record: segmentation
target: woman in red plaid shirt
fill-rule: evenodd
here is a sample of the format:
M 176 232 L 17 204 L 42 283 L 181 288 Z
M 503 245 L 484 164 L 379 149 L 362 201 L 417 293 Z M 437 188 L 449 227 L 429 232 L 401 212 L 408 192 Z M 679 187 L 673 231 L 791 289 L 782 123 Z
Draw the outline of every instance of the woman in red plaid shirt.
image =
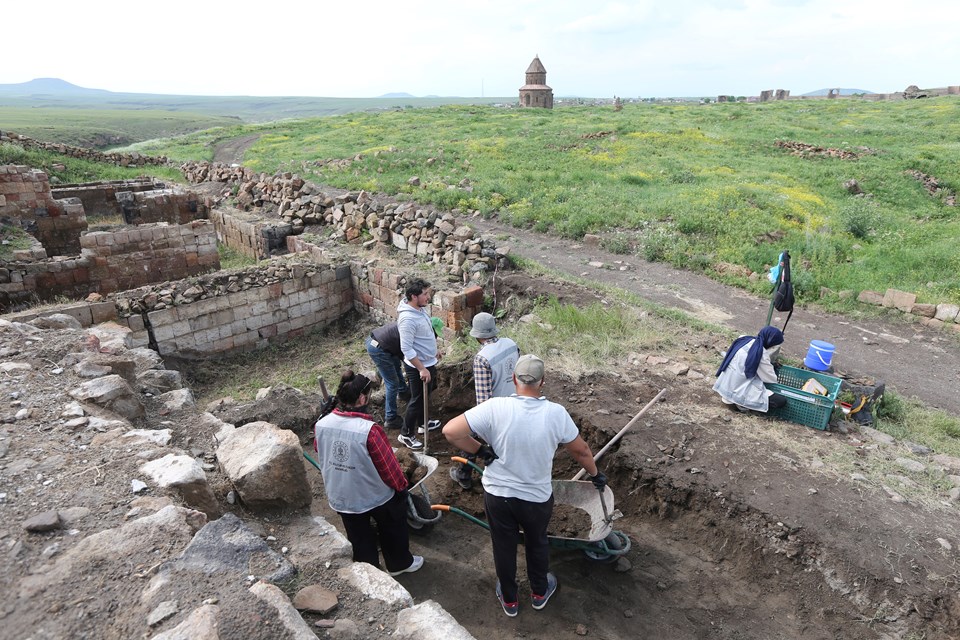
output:
M 367 398 L 371 380 L 348 370 L 342 375 L 333 411 L 321 417 L 315 424 L 315 443 L 329 505 L 340 515 L 347 536 L 353 547 L 353 561 L 365 562 L 380 568 L 378 544 L 383 554 L 387 571 L 392 575 L 417 571 L 424 563 L 423 557 L 411 555 L 406 521 L 408 484 L 384 431 L 366 412 Z

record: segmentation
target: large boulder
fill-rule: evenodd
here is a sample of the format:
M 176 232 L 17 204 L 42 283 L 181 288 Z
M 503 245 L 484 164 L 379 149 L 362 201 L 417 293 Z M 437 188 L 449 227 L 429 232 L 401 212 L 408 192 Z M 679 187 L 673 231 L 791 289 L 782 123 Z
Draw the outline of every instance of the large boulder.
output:
M 203 512 L 211 519 L 220 518 L 221 511 L 200 464 L 196 459 L 185 455 L 169 454 L 163 457 L 144 464 L 140 467 L 140 471 L 149 477 L 156 484 L 162 488 L 168 488 L 177 492 L 185 503 Z
M 284 384 L 279 384 L 260 393 L 256 400 L 248 403 L 224 405 L 213 410 L 214 414 L 223 421 L 237 425 L 260 421 L 272 423 L 282 428 L 291 430 L 298 434 L 309 434 L 318 415 L 323 401 L 320 395 L 315 393 L 307 393 Z
M 95 379 L 84 383 L 69 392 L 70 396 L 82 402 L 88 402 L 100 406 L 129 419 L 142 417 L 145 413 L 143 404 L 128 383 L 119 375 L 114 374 Z
M 312 498 L 311 488 L 303 465 L 302 450 L 296 434 L 269 422 L 259 421 L 246 424 L 238 428 L 223 441 L 217 451 L 217 456 L 224 472 L 230 479 L 244 504 L 251 509 L 300 508 L 310 505 Z
M 250 576 L 274 583 L 286 583 L 296 575 L 297 569 L 279 553 L 270 548 L 267 543 L 234 514 L 226 513 L 219 519 L 209 523 L 200 530 L 178 558 L 165 565 L 163 572 L 171 576 L 197 572 L 207 575 L 234 575 L 238 582 Z

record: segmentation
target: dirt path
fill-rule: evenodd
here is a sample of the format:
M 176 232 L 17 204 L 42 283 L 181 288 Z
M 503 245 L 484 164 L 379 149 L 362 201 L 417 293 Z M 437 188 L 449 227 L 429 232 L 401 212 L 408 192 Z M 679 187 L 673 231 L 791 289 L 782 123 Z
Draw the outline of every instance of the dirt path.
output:
M 960 415 L 960 395 L 955 392 L 960 379 L 960 338 L 951 332 L 928 329 L 919 324 L 891 319 L 849 319 L 841 316 L 797 308 L 787 328 L 783 354 L 803 360 L 812 339 L 824 340 L 837 346 L 832 364 L 840 372 L 879 378 L 902 395 L 918 398 L 930 406 L 940 408 L 954 415 Z M 512 254 L 535 261 L 557 271 L 633 292 L 664 306 L 681 309 L 697 317 L 744 333 L 755 334 L 765 321 L 770 302 L 701 275 L 676 269 L 662 263 L 649 263 L 635 256 L 614 255 L 598 248 L 586 247 L 561 239 L 527 230 L 521 231 L 497 222 L 474 218 L 468 223 L 497 239 L 499 246 L 509 245 Z M 785 316 L 775 311 L 774 324 L 782 327 Z M 593 260 L 614 268 L 598 268 L 588 265 Z M 628 269 L 620 272 L 619 265 L 628 265 Z
M 244 153 L 248 149 L 259 139 L 260 134 L 252 134 L 226 141 L 220 144 L 215 148 L 213 161 L 223 163 L 229 165 L 242 164 Z

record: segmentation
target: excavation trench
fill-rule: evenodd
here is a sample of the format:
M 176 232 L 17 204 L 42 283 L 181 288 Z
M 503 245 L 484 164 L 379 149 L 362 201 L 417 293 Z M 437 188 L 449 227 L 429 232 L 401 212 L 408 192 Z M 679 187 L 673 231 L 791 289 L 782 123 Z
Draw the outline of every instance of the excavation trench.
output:
M 590 637 L 737 638 L 873 638 L 892 633 L 899 636 L 916 624 L 923 608 L 896 602 L 888 593 L 890 585 L 869 578 L 869 566 L 850 567 L 844 558 L 827 552 L 817 534 L 783 520 L 775 508 L 766 513 L 736 496 L 738 490 L 705 480 L 698 467 L 722 462 L 728 452 L 716 452 L 711 427 L 673 412 L 669 399 L 658 405 L 600 461 L 616 497 L 616 508 L 624 514 L 613 526 L 631 538 L 631 551 L 616 563 L 599 563 L 578 550 L 551 550 L 551 567 L 560 580 L 561 592 L 547 614 L 522 606 L 519 618 L 504 617 L 494 597 L 495 576 L 488 533 L 478 525 L 448 512 L 428 533 L 411 537 L 414 552 L 427 558 L 424 570 L 400 580 L 417 600 L 435 599 L 477 638 L 574 637 L 585 631 Z M 594 451 L 598 451 L 638 409 L 616 406 L 624 398 L 650 399 L 656 394 L 658 380 L 627 389 L 612 378 L 601 377 L 576 381 L 550 379 L 545 395 L 565 404 Z M 479 518 L 484 517 L 480 484 L 465 492 L 449 479 L 450 456 L 457 454 L 436 431 L 429 441 L 429 453 L 440 461 L 439 469 L 425 481 L 432 502 L 453 505 Z M 431 416 L 446 421 L 473 405 L 472 381 L 467 364 L 439 368 L 439 384 L 432 399 Z M 339 527 L 339 518 L 327 508 L 318 473 L 314 472 L 314 510 Z M 571 479 L 579 469 L 561 449 L 555 461 L 554 478 Z M 528 589 L 520 550 L 521 599 Z

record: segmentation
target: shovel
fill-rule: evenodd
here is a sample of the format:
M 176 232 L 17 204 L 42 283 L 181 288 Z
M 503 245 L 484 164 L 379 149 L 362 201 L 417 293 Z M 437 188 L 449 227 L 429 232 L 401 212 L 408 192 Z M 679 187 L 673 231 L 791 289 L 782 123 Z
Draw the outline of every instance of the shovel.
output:
M 668 391 L 665 387 L 623 427 L 599 452 L 594 455 L 594 462 L 598 461 L 615 443 L 619 441 L 626 432 Z M 571 480 L 580 480 L 586 473 L 586 469 L 581 469 Z
M 422 451 L 423 455 L 427 455 L 430 429 L 429 428 L 429 383 L 423 380 L 423 426 L 424 430 L 423 447 Z

